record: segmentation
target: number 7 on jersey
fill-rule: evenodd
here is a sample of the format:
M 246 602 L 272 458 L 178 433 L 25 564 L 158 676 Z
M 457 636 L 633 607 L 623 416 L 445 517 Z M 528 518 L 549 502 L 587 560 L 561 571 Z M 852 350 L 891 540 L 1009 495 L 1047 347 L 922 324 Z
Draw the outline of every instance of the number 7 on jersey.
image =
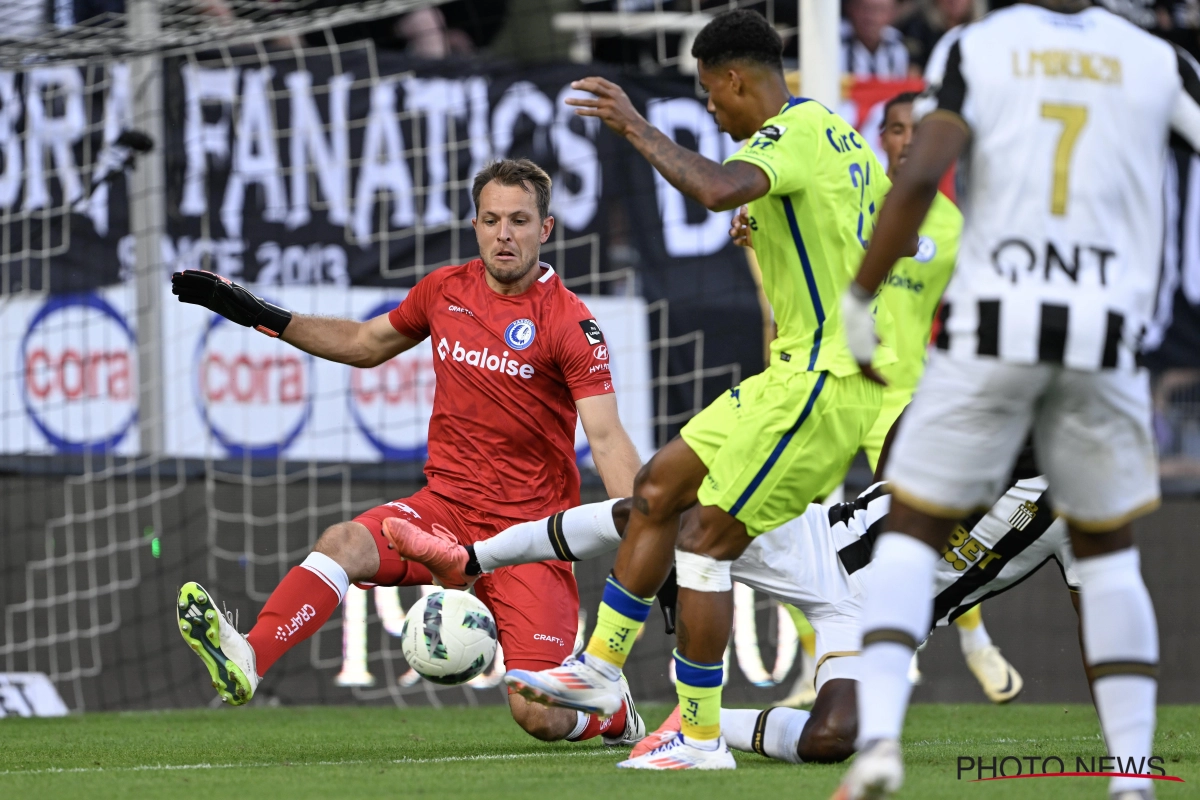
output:
M 1066 214 L 1069 184 L 1069 177 L 1071 157 L 1079 135 L 1088 118 L 1087 106 L 1050 103 L 1043 103 L 1041 107 L 1041 118 L 1061 122 L 1063 126 L 1055 151 L 1050 209 L 1053 215 L 1062 216 Z

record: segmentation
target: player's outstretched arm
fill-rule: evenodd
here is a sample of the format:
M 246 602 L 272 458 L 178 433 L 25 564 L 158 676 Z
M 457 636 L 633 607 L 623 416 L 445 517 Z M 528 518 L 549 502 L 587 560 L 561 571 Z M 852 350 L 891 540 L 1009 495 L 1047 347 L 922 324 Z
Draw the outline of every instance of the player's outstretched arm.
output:
M 598 117 L 617 134 L 627 139 L 676 189 L 714 211 L 730 210 L 765 195 L 770 191 L 770 181 L 761 169 L 749 163 L 737 161 L 722 165 L 678 144 L 650 124 L 635 108 L 621 87 L 603 78 L 591 77 L 572 82 L 572 88 L 594 94 L 594 98 L 568 97 L 564 102 L 576 108 L 576 115 Z
M 384 314 L 366 322 L 297 314 L 265 301 L 238 284 L 213 273 L 200 270 L 186 270 L 172 275 L 172 290 L 182 303 L 200 305 L 239 325 L 253 328 L 269 336 L 280 338 L 298 348 L 315 356 L 357 367 L 375 366 L 416 345 L 417 341 L 398 333 Z
M 583 398 L 577 401 L 577 410 L 592 452 L 593 459 L 610 498 L 620 498 L 632 496 L 634 479 L 641 466 L 640 458 L 631 440 L 620 421 L 615 394 L 602 394 Z

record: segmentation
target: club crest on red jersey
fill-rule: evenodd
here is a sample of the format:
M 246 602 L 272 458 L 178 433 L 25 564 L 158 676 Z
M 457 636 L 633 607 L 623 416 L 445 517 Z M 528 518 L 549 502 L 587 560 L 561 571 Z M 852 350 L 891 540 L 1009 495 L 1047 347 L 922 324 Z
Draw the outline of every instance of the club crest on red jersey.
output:
M 534 341 L 536 330 L 534 322 L 526 317 L 510 323 L 505 331 L 504 337 L 507 344 L 515 350 L 524 350 Z

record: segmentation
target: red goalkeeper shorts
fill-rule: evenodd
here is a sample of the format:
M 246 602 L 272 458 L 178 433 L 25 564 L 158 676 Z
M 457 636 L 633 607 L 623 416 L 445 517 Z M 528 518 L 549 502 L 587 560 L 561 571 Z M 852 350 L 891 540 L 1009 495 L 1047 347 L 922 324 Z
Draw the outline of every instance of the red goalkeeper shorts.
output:
M 474 585 L 475 594 L 494 615 L 507 669 L 540 670 L 559 665 L 573 651 L 578 623 L 579 602 L 577 585 L 569 562 L 547 561 L 501 568 L 480 577 Z M 464 546 L 490 538 L 504 529 L 529 519 L 507 517 L 468 507 L 424 488 L 412 496 L 376 507 L 356 517 L 354 521 L 364 525 L 374 537 L 380 558 L 380 570 L 369 583 L 382 586 L 415 585 L 407 574 L 409 564 L 390 548 L 382 530 L 383 520 L 389 517 L 405 518 L 428 532 L 436 522 L 451 531 Z

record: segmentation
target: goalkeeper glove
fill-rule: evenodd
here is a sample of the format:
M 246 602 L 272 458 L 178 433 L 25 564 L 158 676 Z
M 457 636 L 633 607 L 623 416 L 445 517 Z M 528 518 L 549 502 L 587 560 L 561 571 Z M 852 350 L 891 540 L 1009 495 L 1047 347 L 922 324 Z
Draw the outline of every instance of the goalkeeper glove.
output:
M 256 296 L 240 285 L 214 273 L 201 270 L 185 270 L 172 274 L 172 292 L 183 302 L 202 306 L 237 324 L 255 329 L 273 338 L 280 337 L 292 319 L 291 312 L 267 302 Z

